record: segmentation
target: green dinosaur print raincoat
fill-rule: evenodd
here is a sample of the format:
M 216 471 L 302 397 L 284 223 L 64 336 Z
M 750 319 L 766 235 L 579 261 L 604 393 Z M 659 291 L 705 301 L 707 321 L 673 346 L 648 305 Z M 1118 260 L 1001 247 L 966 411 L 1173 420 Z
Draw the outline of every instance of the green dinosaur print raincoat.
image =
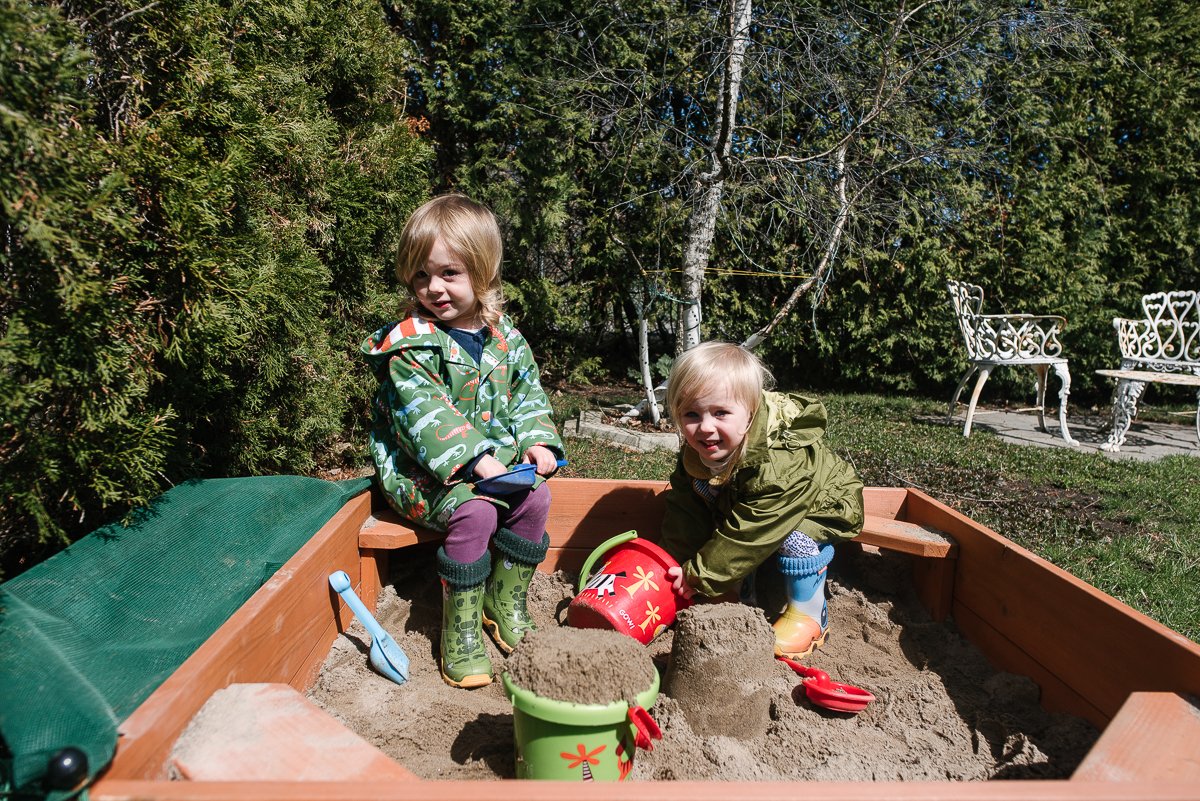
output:
M 395 325 L 378 330 L 363 342 L 360 349 L 381 380 L 374 401 L 369 445 L 381 490 L 397 512 L 417 524 L 443 532 L 453 511 L 464 501 L 485 495 L 477 494 L 465 467 L 478 456 L 488 452 L 510 467 L 518 463 L 528 447 L 543 445 L 564 459 L 563 443 L 552 421 L 550 404 L 540 385 L 538 369 L 525 339 L 506 316 L 491 330 L 479 364 L 444 331 L 415 314 Z
M 687 582 L 701 594 L 712 598 L 736 590 L 745 577 L 773 554 L 792 531 L 800 531 L 819 543 L 850 539 L 860 534 L 864 520 L 863 484 L 853 467 L 836 454 L 823 439 L 828 415 L 822 402 L 797 394 L 765 392 L 748 432 L 744 455 L 725 484 L 706 487 L 703 495 L 695 484 L 709 484 L 711 474 L 690 447 L 684 445 L 670 483 L 660 545 L 682 564 Z

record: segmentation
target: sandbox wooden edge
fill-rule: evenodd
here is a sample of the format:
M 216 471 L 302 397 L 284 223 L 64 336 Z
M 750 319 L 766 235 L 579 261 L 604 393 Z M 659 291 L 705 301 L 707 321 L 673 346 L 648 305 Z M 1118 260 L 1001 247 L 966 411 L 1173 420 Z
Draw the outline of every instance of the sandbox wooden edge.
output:
M 927 607 L 936 615 L 941 603 L 962 631 L 997 667 L 1030 676 L 1041 686 L 1043 706 L 1087 717 L 1106 732 L 1101 744 L 1108 754 L 1121 753 L 1128 768 L 1119 781 L 1092 781 L 1105 758 L 1088 759 L 1093 771 L 1072 781 L 953 783 L 701 783 L 661 782 L 592 786 L 549 782 L 523 783 L 520 795 L 529 798 L 619 798 L 623 799 L 788 798 L 816 793 L 826 798 L 1022 798 L 1099 799 L 1136 796 L 1151 798 L 1200 798 L 1200 715 L 1179 713 L 1155 730 L 1153 764 L 1183 765 L 1182 778 L 1137 770 L 1139 749 L 1147 748 L 1139 711 L 1121 711 L 1131 693 L 1162 694 L 1172 708 L 1196 709 L 1192 697 L 1200 695 L 1200 647 L 923 493 L 912 489 L 868 488 L 864 494 L 873 534 L 860 538 L 867 547 L 896 547 L 915 556 L 914 580 Z M 474 799 L 492 797 L 505 782 L 167 782 L 164 767 L 174 741 L 213 692 L 238 682 L 282 682 L 304 691 L 312 684 L 334 639 L 352 618 L 326 580 L 331 570 L 346 569 L 363 597 L 373 601 L 395 537 L 412 537 L 400 548 L 431 540 L 427 533 L 386 531 L 402 524 L 381 510 L 372 515 L 369 492 L 350 500 L 301 550 L 122 724 L 115 760 L 88 792 L 94 799 L 242 799 L 262 801 L 273 798 Z M 569 569 L 606 538 L 630 528 L 656 537 L 664 482 L 556 478 L 549 530 L 558 553 L 543 569 Z M 921 555 L 895 541 L 924 537 L 950 543 L 939 555 Z M 1136 725 L 1109 726 L 1121 713 Z

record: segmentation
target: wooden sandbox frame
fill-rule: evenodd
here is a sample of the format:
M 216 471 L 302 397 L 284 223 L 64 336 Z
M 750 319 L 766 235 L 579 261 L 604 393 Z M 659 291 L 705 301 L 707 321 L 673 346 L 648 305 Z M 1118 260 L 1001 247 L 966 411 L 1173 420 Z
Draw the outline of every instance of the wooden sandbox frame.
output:
M 866 488 L 867 523 L 856 544 L 910 553 L 918 596 L 937 620 L 951 615 L 960 631 L 998 668 L 1031 677 L 1040 687 L 1043 707 L 1088 718 L 1103 734 L 1070 780 L 963 782 L 650 782 L 600 783 L 489 781 L 167 781 L 166 763 L 174 741 L 213 693 L 235 683 L 281 682 L 303 692 L 313 684 L 335 638 L 353 617 L 327 583 L 330 571 L 347 570 L 365 603 L 373 607 L 392 550 L 434 540 L 438 535 L 409 527 L 388 511 L 372 514 L 370 492 L 351 500 L 120 726 L 116 756 L 89 791 L 91 801 L 249 801 L 338 799 L 344 801 L 452 801 L 496 798 L 649 801 L 749 799 L 1076 799 L 1084 801 L 1125 798 L 1200 799 L 1200 646 L 920 492 L 901 488 Z M 654 539 L 662 516 L 665 482 L 556 478 L 548 528 L 552 547 L 540 569 L 577 571 L 594 547 L 613 535 L 631 529 Z

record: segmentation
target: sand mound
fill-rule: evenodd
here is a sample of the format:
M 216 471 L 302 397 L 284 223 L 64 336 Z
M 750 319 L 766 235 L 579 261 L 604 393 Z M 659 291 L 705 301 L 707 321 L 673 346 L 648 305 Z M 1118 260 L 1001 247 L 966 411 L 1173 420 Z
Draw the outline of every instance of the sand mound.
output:
M 757 608 L 732 604 L 695 607 L 647 647 L 634 644 L 664 676 L 662 693 L 650 712 L 664 732 L 652 752 L 639 751 L 630 780 L 976 780 L 998 778 L 1067 778 L 1097 738 L 1096 729 L 1081 719 L 1047 713 L 1038 706 L 1038 689 L 1030 679 L 994 671 L 950 623 L 933 623 L 909 591 L 906 556 L 895 554 L 856 554 L 849 550 L 834 561 L 829 579 L 831 632 L 827 644 L 805 662 L 837 680 L 865 688 L 878 699 L 858 716 L 830 711 L 810 704 L 797 675 L 770 657 L 770 630 Z M 395 557 L 392 582 L 381 595 L 378 619 L 410 656 L 411 678 L 402 687 L 372 673 L 366 657 L 369 638 L 357 623 L 335 645 L 308 697 L 350 728 L 424 778 L 487 779 L 514 777 L 514 750 L 511 705 L 498 682 L 473 692 L 444 685 L 436 666 L 441 599 L 431 550 L 411 549 Z M 543 630 L 559 626 L 574 591 L 568 576 L 536 574 L 529 607 Z M 569 629 L 569 636 L 587 641 L 610 632 Z M 504 656 L 489 644 L 497 671 L 506 668 Z M 508 661 L 519 671 L 520 647 Z
M 634 705 L 638 695 L 648 689 L 655 680 L 655 667 L 644 647 L 629 637 L 614 631 L 545 626 L 540 630 L 526 635 L 518 645 L 504 667 L 514 684 L 542 698 L 585 704 L 607 705 L 622 700 Z

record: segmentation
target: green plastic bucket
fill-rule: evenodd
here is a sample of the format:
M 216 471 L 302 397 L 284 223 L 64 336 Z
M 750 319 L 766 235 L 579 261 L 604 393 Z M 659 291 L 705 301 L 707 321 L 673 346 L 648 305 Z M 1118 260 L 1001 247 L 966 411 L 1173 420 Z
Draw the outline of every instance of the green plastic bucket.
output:
M 514 684 L 506 673 L 501 675 L 501 682 L 513 705 L 517 778 L 570 781 L 623 780 L 632 769 L 636 747 L 652 749 L 652 740 L 661 737 L 658 727 L 646 711 L 656 701 L 659 690 L 659 678 L 656 670 L 651 685 L 636 697 L 637 704 L 631 707 L 625 700 L 606 704 L 580 704 L 544 698 Z

